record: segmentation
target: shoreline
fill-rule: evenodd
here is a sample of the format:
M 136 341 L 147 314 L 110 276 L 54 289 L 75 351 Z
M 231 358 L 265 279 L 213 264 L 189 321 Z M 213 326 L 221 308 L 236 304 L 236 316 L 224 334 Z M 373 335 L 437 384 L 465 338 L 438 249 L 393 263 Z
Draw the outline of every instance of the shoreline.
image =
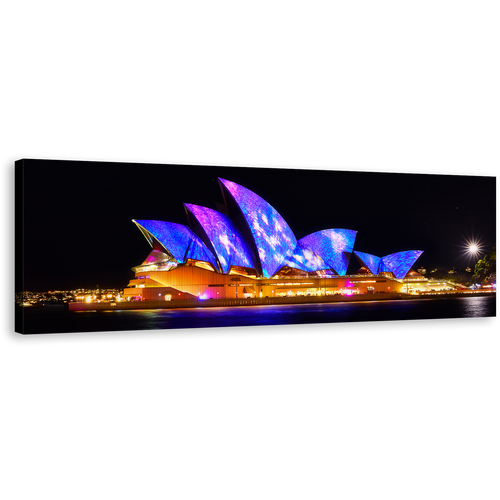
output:
M 243 299 L 215 299 L 201 300 L 197 299 L 165 301 L 122 302 L 112 303 L 87 303 L 73 302 L 67 304 L 68 310 L 74 312 L 86 311 L 164 309 L 204 308 L 245 306 L 249 307 L 267 305 L 302 304 L 334 303 L 345 302 L 371 302 L 385 300 L 441 299 L 459 297 L 482 296 L 496 296 L 496 292 L 473 292 L 465 292 L 443 293 L 438 292 L 415 295 L 411 294 L 397 293 L 359 294 L 348 296 L 340 296 L 284 297 L 253 298 Z

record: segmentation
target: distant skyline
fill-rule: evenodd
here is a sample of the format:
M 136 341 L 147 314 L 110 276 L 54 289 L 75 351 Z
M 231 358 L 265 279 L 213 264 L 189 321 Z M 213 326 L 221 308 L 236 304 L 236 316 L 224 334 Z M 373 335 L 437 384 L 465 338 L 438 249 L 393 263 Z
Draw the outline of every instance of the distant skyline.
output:
M 141 263 L 151 250 L 149 245 L 131 219 L 153 219 L 188 224 L 183 202 L 217 209 L 215 203 L 224 201 L 216 178 L 221 177 L 241 184 L 265 199 L 282 215 L 298 238 L 322 229 L 343 228 L 358 231 L 353 249 L 381 256 L 404 250 L 424 250 L 413 268 L 444 269 L 472 267 L 476 260 L 464 253 L 465 240 L 475 239 L 481 242 L 484 254 L 492 249 L 496 239 L 496 178 L 458 175 L 371 173 L 334 170 L 314 170 L 92 162 L 45 160 L 25 160 L 24 196 L 25 270 L 24 289 L 32 291 L 104 287 L 124 288 L 133 276 L 131 268 Z M 347 273 L 355 272 L 360 266 L 353 254 Z

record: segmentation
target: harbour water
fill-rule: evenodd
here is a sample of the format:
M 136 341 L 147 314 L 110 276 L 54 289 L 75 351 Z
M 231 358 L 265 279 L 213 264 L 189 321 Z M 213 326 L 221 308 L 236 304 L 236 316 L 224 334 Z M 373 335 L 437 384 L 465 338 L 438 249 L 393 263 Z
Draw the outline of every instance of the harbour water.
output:
M 129 310 L 70 312 L 65 305 L 33 307 L 24 308 L 25 334 L 47 333 L 124 331 L 129 330 L 159 330 L 264 325 L 310 324 L 344 322 L 404 320 L 480 317 L 496 316 L 496 297 L 480 297 L 427 298 L 407 300 L 392 300 L 343 303 L 226 307 L 185 309 Z

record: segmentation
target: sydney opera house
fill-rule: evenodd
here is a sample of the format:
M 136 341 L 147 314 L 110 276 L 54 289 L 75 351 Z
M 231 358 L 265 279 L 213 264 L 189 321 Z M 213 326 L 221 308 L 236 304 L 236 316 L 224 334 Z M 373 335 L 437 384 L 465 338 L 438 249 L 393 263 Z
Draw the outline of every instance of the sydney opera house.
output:
M 146 301 L 196 299 L 223 299 L 322 295 L 400 292 L 404 291 L 405 278 L 417 274 L 410 269 L 422 252 L 416 250 L 404 251 L 380 257 L 354 250 L 356 230 L 331 228 L 312 233 L 298 240 L 279 212 L 257 194 L 234 182 L 218 178 L 225 204 L 217 206 L 218 210 L 196 205 L 184 204 L 188 225 L 156 220 L 133 220 L 153 248 L 142 264 L 133 268 L 135 275 L 124 292 L 124 299 Z M 354 274 L 346 275 L 353 252 L 360 266 Z

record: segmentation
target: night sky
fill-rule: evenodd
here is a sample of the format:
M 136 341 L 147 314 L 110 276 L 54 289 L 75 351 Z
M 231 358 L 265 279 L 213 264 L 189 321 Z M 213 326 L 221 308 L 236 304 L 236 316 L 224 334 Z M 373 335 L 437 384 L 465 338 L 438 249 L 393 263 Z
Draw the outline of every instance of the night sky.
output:
M 141 264 L 150 251 L 149 245 L 131 219 L 152 219 L 187 224 L 183 203 L 192 203 L 216 209 L 215 202 L 224 202 L 216 177 L 222 177 L 243 185 L 269 202 L 285 219 L 298 239 L 316 231 L 329 228 L 342 228 L 358 230 L 354 249 L 381 256 L 404 250 L 424 250 L 413 268 L 461 269 L 474 263 L 463 251 L 466 239 L 479 240 L 487 253 L 496 242 L 496 177 L 408 174 L 368 173 L 359 172 L 147 164 L 36 160 L 24 160 L 24 289 L 32 291 L 65 290 L 80 288 L 124 288 L 133 276 L 131 267 Z M 355 272 L 360 266 L 353 255 L 347 273 Z

